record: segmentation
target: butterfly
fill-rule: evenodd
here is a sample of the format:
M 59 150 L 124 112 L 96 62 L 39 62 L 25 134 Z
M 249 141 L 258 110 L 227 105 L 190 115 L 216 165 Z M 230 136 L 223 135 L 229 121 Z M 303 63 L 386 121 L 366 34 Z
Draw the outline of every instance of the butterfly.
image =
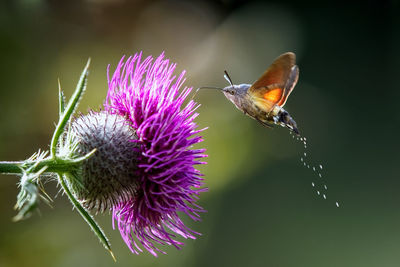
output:
M 288 128 L 298 135 L 299 133 L 296 122 L 283 107 L 294 88 L 298 80 L 299 74 L 299 68 L 295 64 L 296 58 L 295 54 L 290 51 L 279 56 L 262 75 L 261 77 L 252 84 L 244 84 L 234 85 L 226 70 L 224 77 L 231 84 L 225 88 L 211 87 L 202 87 L 198 89 L 207 88 L 222 90 L 225 95 L 238 109 L 259 122 L 264 126 L 272 128 L 274 124 L 283 126 Z

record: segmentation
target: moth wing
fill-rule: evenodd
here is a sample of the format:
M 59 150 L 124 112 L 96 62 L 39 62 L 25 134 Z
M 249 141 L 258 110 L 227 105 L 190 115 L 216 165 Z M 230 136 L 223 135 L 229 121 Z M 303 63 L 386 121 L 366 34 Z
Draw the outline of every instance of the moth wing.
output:
M 283 97 L 284 90 L 283 89 L 280 85 L 276 84 L 273 84 L 266 87 L 262 87 L 258 89 L 256 94 L 249 94 L 252 96 L 253 100 L 257 106 L 267 112 L 271 111 L 274 106 L 280 102 Z
M 294 65 L 291 69 L 291 71 L 288 79 L 285 85 L 283 92 L 282 98 L 279 102 L 278 105 L 282 107 L 285 105 L 287 99 L 293 90 L 295 86 L 297 83 L 299 75 L 299 69 L 297 65 Z
M 293 90 L 297 82 L 299 72 L 298 68 L 295 64 L 295 53 L 288 52 L 278 57 L 257 81 L 253 83 L 249 89 L 249 93 L 256 99 L 258 99 L 260 103 L 265 102 L 266 106 L 265 108 L 270 109 L 276 104 L 280 106 L 284 105 L 288 97 Z M 266 101 L 261 101 L 262 98 Z M 270 105 L 272 102 L 272 106 Z

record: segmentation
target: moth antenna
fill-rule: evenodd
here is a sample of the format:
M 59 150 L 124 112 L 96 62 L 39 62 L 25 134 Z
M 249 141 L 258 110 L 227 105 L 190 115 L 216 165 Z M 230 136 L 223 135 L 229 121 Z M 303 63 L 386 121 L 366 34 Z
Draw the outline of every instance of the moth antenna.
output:
M 234 86 L 234 85 L 231 78 L 230 77 L 227 71 L 225 69 L 224 71 L 224 78 L 229 82 L 232 87 Z

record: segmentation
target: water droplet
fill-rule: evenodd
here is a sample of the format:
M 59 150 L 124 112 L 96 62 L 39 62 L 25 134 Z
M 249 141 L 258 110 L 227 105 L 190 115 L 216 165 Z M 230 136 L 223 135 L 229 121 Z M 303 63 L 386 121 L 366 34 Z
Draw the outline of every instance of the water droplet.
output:
M 303 151 L 303 155 L 301 155 L 300 159 L 304 166 L 308 168 L 308 169 L 312 169 L 315 175 L 319 174 L 318 175 L 318 177 L 323 179 L 323 177 L 322 172 L 323 168 L 322 164 L 309 164 L 312 162 L 308 162 L 309 156 L 311 155 L 307 155 L 307 139 L 304 137 L 297 136 L 291 133 L 293 138 L 296 136 L 297 141 L 303 143 L 304 150 Z M 328 188 L 324 180 L 315 180 L 311 182 L 311 184 L 318 196 L 320 196 L 324 198 L 322 199 L 327 199 L 327 192 Z M 339 207 L 339 203 L 337 201 L 335 206 Z M 320 190 L 315 190 L 318 189 Z

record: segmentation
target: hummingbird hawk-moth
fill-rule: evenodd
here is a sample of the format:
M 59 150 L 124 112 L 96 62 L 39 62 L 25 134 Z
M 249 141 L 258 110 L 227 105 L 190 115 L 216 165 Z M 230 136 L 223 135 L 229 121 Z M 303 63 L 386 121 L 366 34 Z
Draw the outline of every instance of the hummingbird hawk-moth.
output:
M 202 87 L 198 89 L 209 88 L 222 90 L 224 94 L 238 109 L 267 127 L 271 127 L 275 124 L 288 128 L 298 135 L 299 133 L 296 123 L 287 111 L 283 108 L 289 95 L 293 90 L 298 80 L 299 73 L 299 69 L 295 62 L 295 53 L 288 52 L 279 56 L 262 75 L 259 79 L 252 84 L 244 84 L 234 85 L 226 70 L 225 77 L 231 85 L 224 88 L 210 87 Z

